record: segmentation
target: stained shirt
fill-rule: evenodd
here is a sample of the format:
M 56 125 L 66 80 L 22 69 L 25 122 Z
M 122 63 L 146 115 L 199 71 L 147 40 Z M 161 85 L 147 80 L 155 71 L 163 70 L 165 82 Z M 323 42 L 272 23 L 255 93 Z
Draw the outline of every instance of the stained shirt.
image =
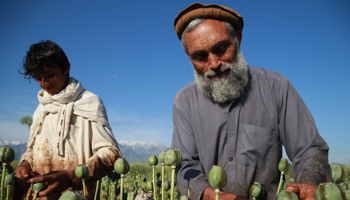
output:
M 222 165 L 227 173 L 227 184 L 221 189 L 225 192 L 237 194 L 249 197 L 249 186 L 256 181 L 262 184 L 267 192 L 263 199 L 275 199 L 280 175 L 278 168 L 278 163 L 282 156 L 282 145 L 284 146 L 289 159 L 292 163 L 293 174 L 297 182 L 306 183 L 317 185 L 321 182 L 330 181 L 330 168 L 328 162 L 328 146 L 319 134 L 312 116 L 305 104 L 289 81 L 282 75 L 276 72 L 249 66 L 249 82 L 240 98 L 234 102 L 224 105 L 215 103 L 204 96 L 194 81 L 188 84 L 177 93 L 173 101 L 173 115 L 174 129 L 172 141 L 172 148 L 176 148 L 182 153 L 183 162 L 176 170 L 177 187 L 181 194 L 187 194 L 187 189 L 190 188 L 191 198 L 199 200 L 205 188 L 210 187 L 207 177 L 212 165 Z
M 89 169 L 89 176 L 86 180 L 87 194 L 88 199 L 93 199 L 95 191 L 96 181 L 108 174 L 114 169 L 114 163 L 117 158 L 122 157 L 111 129 L 109 126 L 104 106 L 100 98 L 96 95 L 82 88 L 75 79 L 70 81 L 69 85 L 80 88 L 80 90 L 73 88 L 72 91 L 80 91 L 77 98 L 73 101 L 75 105 L 82 104 L 86 112 L 85 116 L 81 115 L 75 114 L 76 107 L 74 105 L 68 126 L 64 128 L 68 130 L 68 134 L 63 142 L 63 147 L 62 154 L 59 153 L 61 132 L 61 128 L 65 123 L 65 115 L 67 106 L 63 103 L 54 105 L 57 111 L 47 112 L 42 123 L 40 122 L 41 130 L 34 138 L 32 145 L 29 145 L 26 151 L 21 157 L 21 161 L 26 160 L 30 165 L 32 170 L 42 175 L 46 174 L 53 171 L 57 171 L 66 170 L 70 175 L 72 182 L 72 187 L 68 190 L 82 190 L 82 186 L 81 179 L 77 178 L 75 174 L 75 168 L 81 164 L 85 164 Z M 87 118 L 92 114 L 90 113 L 99 113 L 104 120 L 104 124 Z M 35 111 L 33 119 L 38 118 L 37 115 L 45 110 L 42 102 Z M 37 199 L 58 199 L 61 194 L 51 193 L 46 197 L 41 197 Z M 31 196 L 31 192 L 29 187 L 27 197 Z M 38 94 L 47 95 L 45 91 Z M 65 91 L 61 91 L 63 94 Z M 91 109 L 88 113 L 88 109 Z

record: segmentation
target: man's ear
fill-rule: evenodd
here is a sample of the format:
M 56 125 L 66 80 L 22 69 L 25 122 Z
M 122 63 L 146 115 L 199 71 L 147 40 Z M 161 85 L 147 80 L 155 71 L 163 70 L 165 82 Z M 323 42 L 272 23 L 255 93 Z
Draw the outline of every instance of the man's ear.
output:
M 237 30 L 235 34 L 239 42 L 239 46 L 241 44 L 242 36 L 242 31 L 241 30 Z
M 67 75 L 68 73 L 69 75 L 70 67 L 70 63 L 68 63 L 66 67 L 66 69 L 64 73 Z

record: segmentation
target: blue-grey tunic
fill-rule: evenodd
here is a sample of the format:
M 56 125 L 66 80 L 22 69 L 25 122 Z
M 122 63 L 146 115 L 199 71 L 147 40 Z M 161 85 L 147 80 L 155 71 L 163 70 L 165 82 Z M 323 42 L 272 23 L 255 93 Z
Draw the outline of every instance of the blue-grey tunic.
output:
M 249 67 L 249 83 L 241 97 L 233 103 L 222 105 L 214 103 L 203 95 L 195 82 L 188 84 L 177 93 L 173 102 L 173 113 L 174 129 L 172 141 L 172 148 L 176 148 L 182 153 L 183 162 L 176 170 L 177 187 L 181 194 L 187 194 L 187 187 L 191 189 L 191 199 L 199 200 L 205 188 L 210 187 L 207 178 L 208 173 L 213 165 L 223 165 L 227 175 L 227 184 L 222 190 L 229 193 L 233 193 L 249 197 L 249 186 L 255 181 L 260 182 L 266 189 L 265 199 L 275 199 L 280 175 L 278 168 L 278 163 L 282 156 L 282 145 L 284 146 L 287 154 L 293 165 L 293 173 L 297 182 L 306 183 L 317 185 L 321 182 L 330 181 L 331 177 L 330 168 L 328 162 L 328 146 L 319 134 L 312 116 L 305 104 L 291 83 L 281 74 L 261 68 Z

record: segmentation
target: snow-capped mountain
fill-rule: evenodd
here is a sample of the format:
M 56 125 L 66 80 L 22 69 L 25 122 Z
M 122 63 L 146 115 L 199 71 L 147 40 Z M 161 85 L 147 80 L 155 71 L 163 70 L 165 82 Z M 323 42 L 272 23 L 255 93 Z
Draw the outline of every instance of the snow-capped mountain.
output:
M 123 157 L 127 159 L 130 163 L 138 163 L 136 162 L 148 163 L 148 160 L 150 156 L 154 155 L 158 157 L 162 150 L 163 151 L 168 149 L 170 148 L 160 143 L 150 142 L 132 141 L 134 142 L 126 141 L 118 141 L 118 145 L 121 151 Z
M 25 144 L 23 142 L 15 141 L 10 142 L 6 140 L 0 140 L 0 146 L 10 146 L 14 145 Z
M 127 159 L 130 164 L 137 163 L 148 163 L 148 160 L 150 156 L 154 155 L 158 157 L 161 152 L 161 151 L 166 150 L 170 147 L 168 147 L 160 143 L 150 142 L 145 142 L 137 141 L 133 142 L 127 141 L 119 141 L 118 144 L 119 147 L 123 157 Z M 17 141 L 11 142 L 4 140 L 0 140 L 0 147 L 3 146 L 12 146 L 16 154 L 15 162 L 16 161 L 18 161 L 23 153 L 26 151 L 26 143 L 19 142 Z
M 120 144 L 126 147 L 128 147 L 135 151 L 137 151 L 141 149 L 146 149 L 150 150 L 155 149 L 159 149 L 161 151 L 166 150 L 170 147 L 168 147 L 160 143 L 152 142 L 132 141 L 134 142 L 126 141 L 119 141 L 118 144 Z

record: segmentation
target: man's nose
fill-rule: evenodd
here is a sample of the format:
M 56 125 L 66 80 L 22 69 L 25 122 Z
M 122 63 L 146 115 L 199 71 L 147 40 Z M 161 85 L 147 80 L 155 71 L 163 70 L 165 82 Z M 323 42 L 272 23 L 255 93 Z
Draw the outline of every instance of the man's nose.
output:
M 41 85 L 45 87 L 47 87 L 49 84 L 49 78 L 45 77 L 42 77 L 41 81 Z
M 210 53 L 209 56 L 208 60 L 209 62 L 209 68 L 214 71 L 220 67 L 222 63 L 219 57 L 216 55 L 212 53 Z

